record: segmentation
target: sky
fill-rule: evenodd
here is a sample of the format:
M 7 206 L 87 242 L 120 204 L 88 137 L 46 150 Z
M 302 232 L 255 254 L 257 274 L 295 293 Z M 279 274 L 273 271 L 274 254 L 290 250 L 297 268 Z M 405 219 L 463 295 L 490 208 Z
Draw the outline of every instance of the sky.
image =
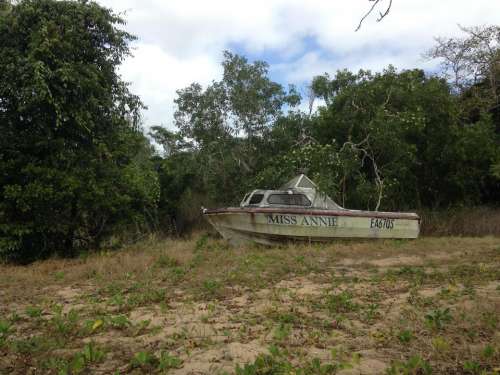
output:
M 139 95 L 149 108 L 142 113 L 145 129 L 158 124 L 173 129 L 173 120 L 175 91 L 195 82 L 205 85 L 221 78 L 222 51 L 227 50 L 246 56 L 250 61 L 263 60 L 269 63 L 271 78 L 285 86 L 295 84 L 303 94 L 314 76 L 328 72 L 331 76 L 339 69 L 380 71 L 391 63 L 398 69 L 421 68 L 433 73 L 439 62 L 422 59 L 422 53 L 432 47 L 436 36 L 453 37 L 460 36 L 459 24 L 464 26 L 500 24 L 500 0 L 394 0 L 389 14 L 380 22 L 376 22 L 378 11 L 384 11 L 390 0 L 381 0 L 379 6 L 365 21 L 359 31 L 355 31 L 360 20 L 372 4 L 367 0 L 171 0 L 96 0 L 101 4 L 123 14 L 127 22 L 126 30 L 139 37 L 132 45 L 133 56 L 126 59 L 120 69 L 123 79 L 131 83 L 131 91 Z

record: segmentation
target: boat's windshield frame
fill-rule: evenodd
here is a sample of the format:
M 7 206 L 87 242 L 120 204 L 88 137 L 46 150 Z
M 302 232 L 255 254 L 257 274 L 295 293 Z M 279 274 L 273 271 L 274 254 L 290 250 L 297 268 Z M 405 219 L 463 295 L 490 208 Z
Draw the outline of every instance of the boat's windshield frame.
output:
M 240 204 L 240 207 L 292 207 L 309 208 L 313 206 L 314 197 L 310 196 L 302 191 L 297 191 L 294 189 L 289 189 L 287 190 L 255 190 L 246 194 Z M 274 195 L 301 195 L 301 200 L 308 203 L 307 205 L 299 204 L 288 204 L 284 203 L 282 204 L 269 202 L 269 198 Z M 259 202 L 250 203 L 255 195 L 262 195 L 262 199 L 259 200 Z

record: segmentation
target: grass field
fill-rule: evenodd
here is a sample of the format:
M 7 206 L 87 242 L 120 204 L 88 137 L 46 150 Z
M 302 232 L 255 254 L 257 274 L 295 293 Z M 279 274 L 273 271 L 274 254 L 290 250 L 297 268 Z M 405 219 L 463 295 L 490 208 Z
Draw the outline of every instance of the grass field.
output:
M 498 374 L 500 369 L 500 239 L 492 237 L 476 238 L 441 237 L 404 241 L 345 241 L 323 245 L 308 245 L 277 248 L 230 248 L 224 242 L 204 236 L 198 236 L 191 240 L 151 240 L 122 250 L 90 255 L 71 260 L 50 260 L 22 267 L 0 266 L 0 374 L 140 374 L 145 373 L 204 374 Z

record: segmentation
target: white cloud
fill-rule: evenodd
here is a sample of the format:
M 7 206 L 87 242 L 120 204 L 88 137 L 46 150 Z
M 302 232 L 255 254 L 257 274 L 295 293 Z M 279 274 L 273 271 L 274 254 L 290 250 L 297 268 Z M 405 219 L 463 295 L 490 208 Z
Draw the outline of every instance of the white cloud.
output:
M 279 61 L 271 67 L 285 82 L 302 84 L 316 74 L 343 68 L 354 70 L 361 68 L 379 70 L 391 63 L 399 68 L 430 67 L 421 58 L 421 53 L 433 45 L 433 37 L 440 35 L 449 36 L 458 34 L 458 25 L 500 24 L 500 0 L 422 0 L 418 1 L 394 0 L 390 14 L 380 23 L 375 23 L 376 13 L 368 18 L 359 32 L 354 32 L 360 18 L 371 4 L 366 0 L 256 0 L 252 1 L 230 0 L 97 0 L 119 12 L 126 11 L 127 29 L 139 37 L 134 53 L 135 57 L 127 60 L 121 70 L 125 79 L 132 82 L 132 88 L 150 108 L 145 114 L 146 125 L 162 123 L 171 126 L 175 91 L 195 81 L 205 84 L 220 77 L 221 51 L 234 45 L 251 54 L 265 56 L 270 54 Z
M 140 96 L 142 100 L 148 107 L 143 116 L 144 123 L 147 127 L 160 124 L 168 127 L 172 127 L 175 91 L 185 87 L 194 81 L 205 85 L 221 74 L 220 64 L 211 56 L 201 54 L 197 56 L 192 56 L 188 59 L 183 59 L 169 54 L 159 46 L 153 44 L 137 43 L 134 47 L 134 57 L 126 60 L 119 70 L 125 81 L 131 82 L 131 91 Z

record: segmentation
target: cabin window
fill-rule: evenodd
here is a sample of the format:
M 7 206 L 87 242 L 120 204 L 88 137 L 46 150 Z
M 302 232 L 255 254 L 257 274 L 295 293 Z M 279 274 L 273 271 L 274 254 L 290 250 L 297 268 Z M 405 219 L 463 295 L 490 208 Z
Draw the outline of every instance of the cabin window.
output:
M 264 196 L 264 194 L 261 194 L 257 193 L 252 195 L 248 204 L 251 205 L 260 204 Z
M 311 201 L 303 194 L 271 194 L 268 198 L 268 204 L 284 205 L 305 206 L 311 206 Z

